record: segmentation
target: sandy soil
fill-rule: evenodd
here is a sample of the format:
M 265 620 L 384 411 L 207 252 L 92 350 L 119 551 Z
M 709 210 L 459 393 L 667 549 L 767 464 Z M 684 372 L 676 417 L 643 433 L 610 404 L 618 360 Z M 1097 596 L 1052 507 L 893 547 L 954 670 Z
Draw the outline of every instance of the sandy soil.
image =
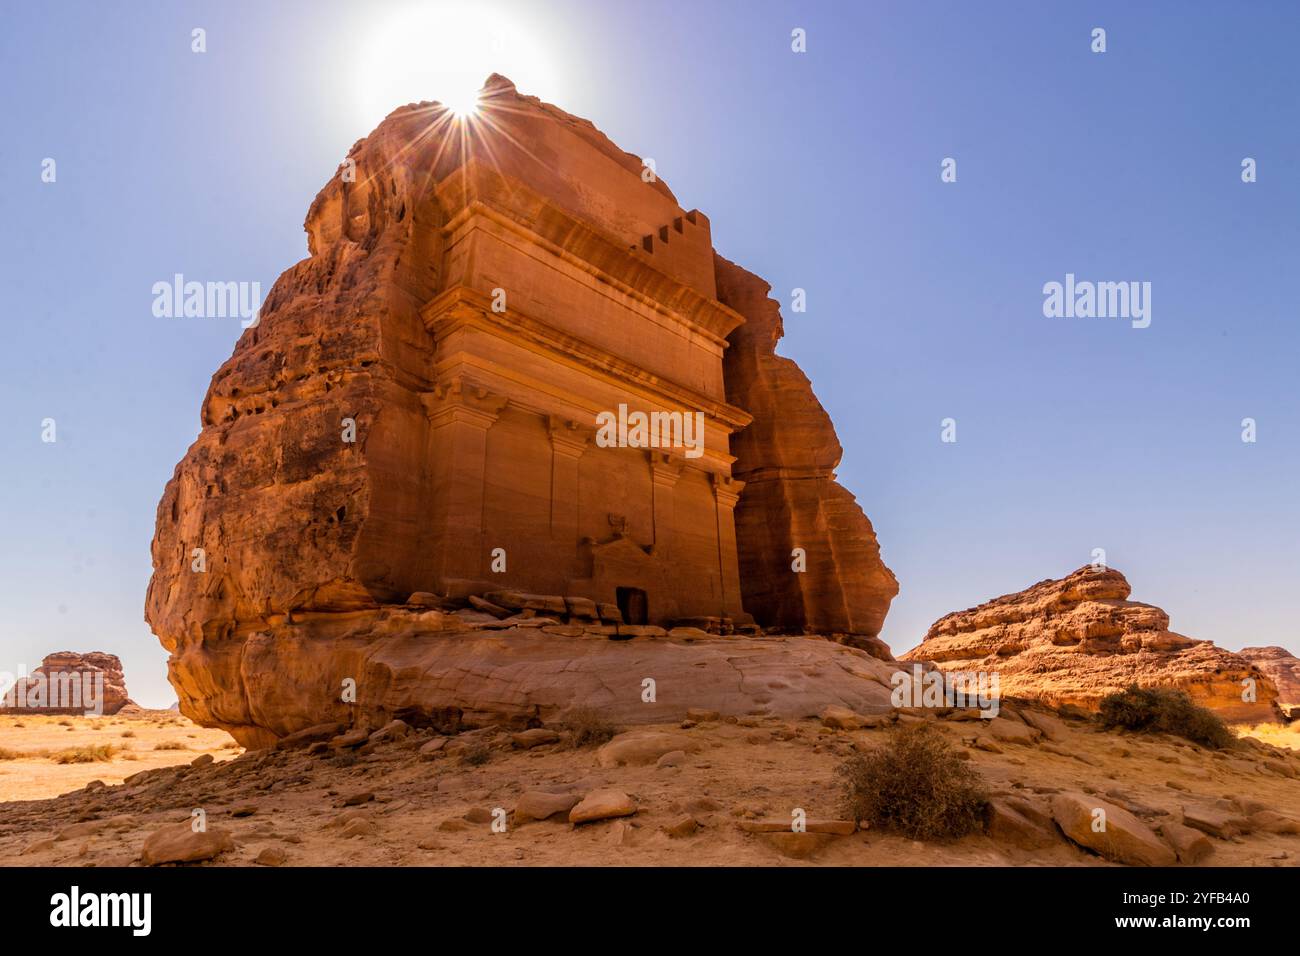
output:
M 3 763 L 5 794 L 22 795 L 25 787 L 48 791 L 90 778 L 119 780 L 124 773 L 177 760 L 178 752 L 148 750 L 149 742 L 180 738 L 197 749 L 180 754 L 187 761 L 206 751 L 219 759 L 213 765 L 157 771 L 146 779 L 51 799 L 0 803 L 0 858 L 8 865 L 129 865 L 138 861 L 144 838 L 164 824 L 187 821 L 196 807 L 206 811 L 210 827 L 230 831 L 236 846 L 205 865 L 249 865 L 266 849 L 289 865 L 804 865 L 737 824 L 754 818 L 789 819 L 793 808 L 804 808 L 810 818 L 839 816 L 840 796 L 834 770 L 853 750 L 877 746 L 889 729 L 836 731 L 813 719 L 791 722 L 768 717 L 657 729 L 683 736 L 697 749 L 676 766 L 599 767 L 595 751 L 557 744 L 519 750 L 506 732 L 492 731 L 452 738 L 434 758 L 417 753 L 433 732 L 350 751 L 261 751 L 226 760 L 219 733 L 151 715 L 148 719 L 105 721 L 97 730 L 37 728 L 4 729 L 3 747 L 52 748 L 49 737 L 101 740 L 133 728 L 137 760 L 57 768 L 46 759 Z M 1300 818 L 1300 754 L 1249 745 L 1230 753 L 1211 753 L 1175 738 L 1102 732 L 1086 721 L 1067 721 L 1068 736 L 1051 744 L 1002 744 L 1001 754 L 971 747 L 978 723 L 933 720 L 963 750 L 993 792 L 1044 800 L 1059 789 L 1082 790 L 1142 807 L 1148 824 L 1181 817 L 1181 807 L 1248 795 L 1291 817 Z M 1048 850 L 1027 851 L 975 835 L 950 844 L 925 844 L 868 830 L 832 838 L 810 862 L 829 865 L 1106 865 L 1104 860 L 1064 841 Z M 494 833 L 490 817 L 498 807 L 510 813 L 524 790 L 585 793 L 605 786 L 626 791 L 639 805 L 635 817 L 573 826 L 565 822 L 527 822 Z M 1256 833 L 1213 842 L 1215 851 L 1204 865 L 1294 865 L 1300 858 L 1300 836 Z M 665 831 L 689 815 L 701 825 L 695 834 L 676 838 Z M 33 771 L 67 774 L 58 784 L 23 782 Z M 1274 727 L 1265 731 L 1277 738 L 1300 744 L 1300 734 Z M 478 748 L 481 766 L 465 758 Z
M 173 711 L 142 711 L 127 715 L 92 717 L 38 716 L 0 716 L 0 802 L 50 797 L 80 789 L 94 779 L 112 785 L 143 769 L 189 763 L 202 753 L 212 753 L 216 759 L 229 759 L 243 751 L 225 731 L 202 728 Z

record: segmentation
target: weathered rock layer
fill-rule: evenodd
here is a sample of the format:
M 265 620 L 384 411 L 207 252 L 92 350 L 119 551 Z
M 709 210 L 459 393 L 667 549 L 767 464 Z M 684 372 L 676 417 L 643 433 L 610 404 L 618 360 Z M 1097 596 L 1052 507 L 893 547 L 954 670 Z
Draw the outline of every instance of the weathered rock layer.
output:
M 629 725 L 680 721 L 694 708 L 735 716 L 758 713 L 795 717 L 814 716 L 830 703 L 870 714 L 890 711 L 890 675 L 898 667 L 858 650 L 813 637 L 722 638 L 685 633 L 612 640 L 601 626 L 567 626 L 541 618 L 468 624 L 456 614 L 396 607 L 352 614 L 322 615 L 306 623 L 273 625 L 242 640 L 184 645 L 170 663 L 170 677 L 192 719 L 227 730 L 246 747 L 266 746 L 302 728 L 326 722 L 374 728 L 393 718 L 448 733 L 495 724 L 523 728 L 557 720 L 576 708 L 591 708 L 613 723 Z
M 1000 597 L 972 609 L 951 613 L 933 624 L 920 645 L 900 657 L 905 660 L 930 661 L 944 671 L 985 671 L 998 673 L 1002 696 L 1036 698 L 1055 705 L 1068 704 L 1094 710 L 1102 697 L 1133 684 L 1181 688 L 1199 703 L 1236 722 L 1277 720 L 1277 687 L 1263 671 L 1249 661 L 1206 640 L 1196 640 L 1169 630 L 1169 616 L 1158 607 L 1128 600 L 1131 586 L 1119 571 L 1087 566 L 1062 579 L 1042 581 L 1023 591 Z

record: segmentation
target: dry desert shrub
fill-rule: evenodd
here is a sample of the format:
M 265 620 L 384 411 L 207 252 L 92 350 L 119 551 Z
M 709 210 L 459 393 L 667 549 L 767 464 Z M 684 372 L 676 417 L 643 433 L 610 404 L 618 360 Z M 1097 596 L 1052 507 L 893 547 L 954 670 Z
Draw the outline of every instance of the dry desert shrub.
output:
M 619 729 L 603 717 L 598 710 L 588 707 L 578 707 L 569 711 L 559 723 L 559 728 L 566 743 L 574 749 L 604 744 L 617 735 Z
M 133 730 L 125 730 L 119 735 L 123 738 L 130 738 L 137 736 Z
M 7 748 L 0 748 L 0 761 L 4 761 L 18 759 L 23 755 L 18 752 Z
M 491 750 L 485 742 L 475 742 L 466 746 L 460 756 L 461 763 L 471 766 L 480 766 L 486 764 L 491 758 Z
M 1205 707 L 1195 704 L 1186 692 L 1169 688 L 1143 688 L 1131 684 L 1126 690 L 1104 697 L 1099 704 L 1098 721 L 1109 730 L 1118 727 L 1134 731 L 1173 734 L 1215 750 L 1231 747 L 1237 742 L 1235 736 L 1222 719 Z
M 940 732 L 928 723 L 901 726 L 877 749 L 850 757 L 836 771 L 842 779 L 846 810 L 851 819 L 868 821 L 872 826 L 919 840 L 950 840 L 980 829 L 988 796 L 979 777 L 961 758 Z
M 173 740 L 160 742 L 155 745 L 153 749 L 156 751 L 166 751 L 189 750 L 188 746 L 182 742 Z
M 68 749 L 53 754 L 50 759 L 59 764 L 67 764 L 111 761 L 117 749 L 109 744 L 102 744 Z

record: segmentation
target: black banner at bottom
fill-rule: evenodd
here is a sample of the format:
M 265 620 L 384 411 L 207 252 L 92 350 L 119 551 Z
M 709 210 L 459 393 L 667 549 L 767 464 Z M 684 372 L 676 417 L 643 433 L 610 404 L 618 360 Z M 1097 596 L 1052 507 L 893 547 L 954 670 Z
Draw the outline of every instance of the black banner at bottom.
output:
M 127 944 L 211 942 L 255 932 L 258 948 L 296 947 L 315 939 L 337 945 L 354 940 L 367 945 L 408 938 L 416 926 L 431 921 L 443 931 L 487 926 L 495 944 L 515 932 L 532 943 L 547 937 L 590 939 L 592 930 L 607 929 L 617 934 L 663 933 L 672 923 L 694 935 L 716 926 L 733 944 L 748 938 L 770 943 L 772 930 L 808 919 L 860 922 L 874 945 L 895 936 L 907 946 L 930 932 L 1029 931 L 1041 940 L 1137 939 L 1186 942 L 1195 934 L 1224 944 L 1259 931 L 1274 938 L 1294 925 L 1296 878 L 1291 868 L 1126 869 L 1122 868 L 708 868 L 690 869 L 390 868 L 198 868 L 0 869 L 0 915 L 9 934 L 112 939 Z

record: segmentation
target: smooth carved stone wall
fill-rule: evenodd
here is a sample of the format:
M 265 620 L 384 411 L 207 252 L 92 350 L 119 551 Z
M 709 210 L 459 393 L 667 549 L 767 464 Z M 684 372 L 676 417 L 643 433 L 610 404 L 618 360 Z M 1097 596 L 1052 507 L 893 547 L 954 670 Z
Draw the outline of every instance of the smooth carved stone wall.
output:
M 781 322 L 762 282 L 714 255 L 707 216 L 681 208 L 662 180 L 643 181 L 640 159 L 615 147 L 588 122 L 518 93 L 507 80 L 490 79 L 482 118 L 461 131 L 437 105 L 402 107 L 351 149 L 347 162 L 313 201 L 305 223 L 310 257 L 284 271 L 203 398 L 201 433 L 178 465 L 159 505 L 145 617 L 171 653 L 170 673 L 183 713 L 261 741 L 287 727 L 247 646 L 268 629 L 310 637 L 336 616 L 371 614 L 422 590 L 459 596 L 503 587 L 614 602 L 619 586 L 644 589 L 651 622 L 710 616 L 797 630 L 875 635 L 896 589 L 866 517 L 833 477 L 840 450 L 828 419 L 795 364 L 772 354 Z M 603 448 L 593 440 L 598 413 L 628 409 L 704 414 L 706 440 L 698 458 L 679 448 Z M 788 570 L 792 546 L 808 549 L 808 573 Z M 494 547 L 506 551 L 506 571 L 497 574 L 490 563 Z
M 1101 697 L 1133 684 L 1179 688 L 1230 721 L 1275 721 L 1277 688 L 1255 664 L 1206 640 L 1196 640 L 1169 630 L 1169 616 L 1158 607 L 1128 600 L 1131 586 L 1118 570 L 1086 566 L 1061 579 L 1045 580 L 1029 588 L 941 618 L 930 629 L 921 644 L 899 657 L 903 660 L 930 661 L 944 671 L 986 671 L 998 673 L 1002 695 L 1039 698 L 1057 705 L 1066 703 L 1095 710 Z M 1255 701 L 1243 700 L 1247 679 L 1253 681 Z

